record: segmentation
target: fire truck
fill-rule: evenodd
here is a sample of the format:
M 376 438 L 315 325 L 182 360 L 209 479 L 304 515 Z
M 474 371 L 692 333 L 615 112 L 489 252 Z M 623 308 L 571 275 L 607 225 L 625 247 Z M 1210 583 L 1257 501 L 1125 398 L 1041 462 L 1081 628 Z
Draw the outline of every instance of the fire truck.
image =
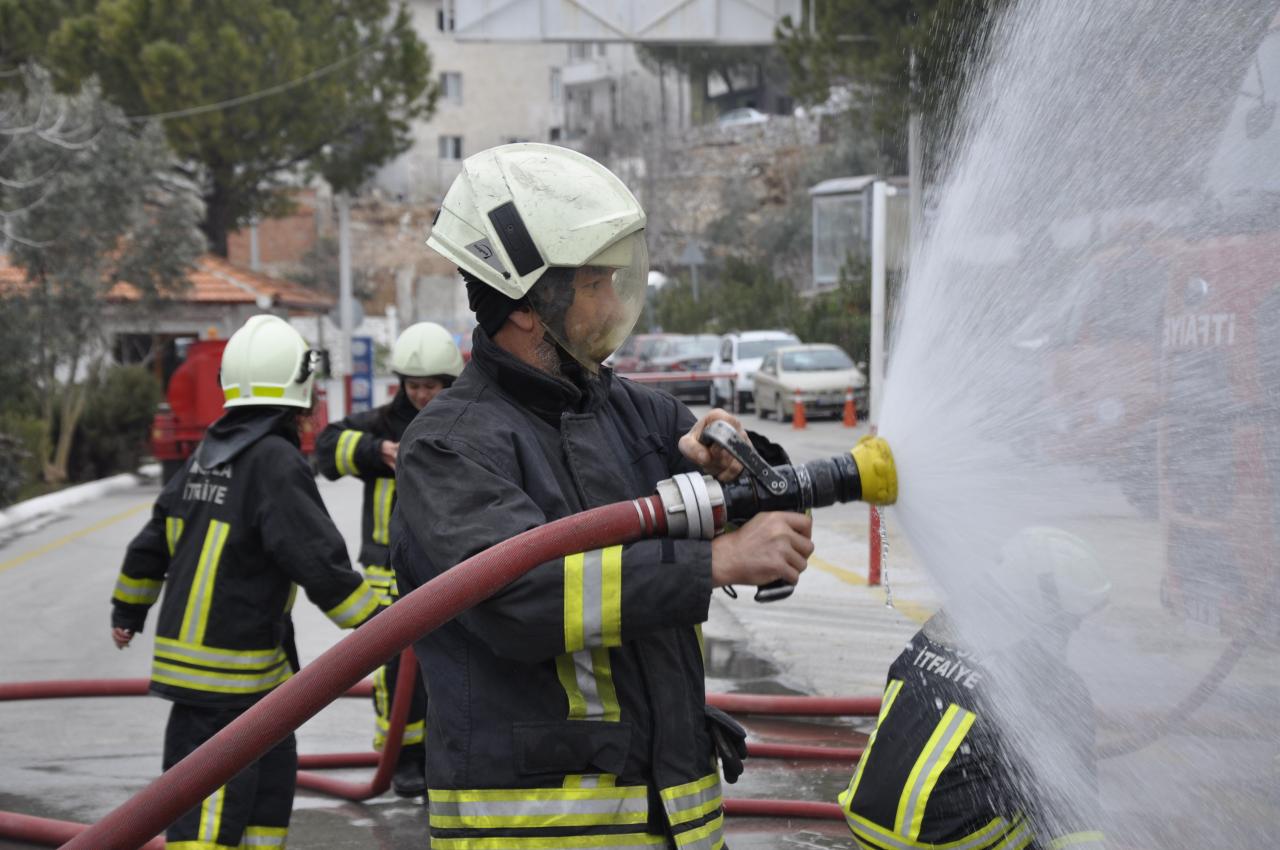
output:
M 161 404 L 153 420 L 151 435 L 151 453 L 161 463 L 163 480 L 167 482 L 182 466 L 202 439 L 207 428 L 222 415 L 224 399 L 219 378 L 221 358 L 227 341 L 222 339 L 202 339 L 189 343 L 184 360 L 173 373 L 168 383 L 165 402 Z M 314 453 L 316 436 L 328 423 L 327 408 L 323 389 L 317 386 L 314 391 L 316 400 L 311 416 L 304 419 L 300 431 L 302 451 L 310 460 Z

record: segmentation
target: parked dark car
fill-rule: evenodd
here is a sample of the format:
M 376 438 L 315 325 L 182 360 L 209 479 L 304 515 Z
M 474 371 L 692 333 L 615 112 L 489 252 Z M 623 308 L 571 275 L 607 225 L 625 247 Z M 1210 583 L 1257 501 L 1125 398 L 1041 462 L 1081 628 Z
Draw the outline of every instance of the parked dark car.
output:
M 656 356 L 650 359 L 648 371 L 680 373 L 707 373 L 721 340 L 717 335 L 701 334 L 673 337 L 663 342 Z M 656 385 L 679 398 L 700 403 L 704 402 L 708 397 L 711 383 L 709 379 L 665 382 Z

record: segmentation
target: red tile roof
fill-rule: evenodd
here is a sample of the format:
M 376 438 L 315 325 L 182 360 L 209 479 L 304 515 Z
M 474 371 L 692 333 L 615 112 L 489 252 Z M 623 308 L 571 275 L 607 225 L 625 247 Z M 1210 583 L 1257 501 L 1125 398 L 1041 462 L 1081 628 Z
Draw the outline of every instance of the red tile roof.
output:
M 310 312 L 325 312 L 334 306 L 336 298 L 311 290 L 291 281 L 272 277 L 233 265 L 221 257 L 205 253 L 200 257 L 188 277 L 189 286 L 168 299 L 179 302 L 214 304 L 257 304 L 265 309 L 271 306 Z M 4 255 L 0 253 L 0 293 L 19 291 L 30 286 L 21 269 L 10 264 Z M 115 302 L 136 301 L 141 295 L 132 284 L 119 283 L 108 292 L 107 300 Z

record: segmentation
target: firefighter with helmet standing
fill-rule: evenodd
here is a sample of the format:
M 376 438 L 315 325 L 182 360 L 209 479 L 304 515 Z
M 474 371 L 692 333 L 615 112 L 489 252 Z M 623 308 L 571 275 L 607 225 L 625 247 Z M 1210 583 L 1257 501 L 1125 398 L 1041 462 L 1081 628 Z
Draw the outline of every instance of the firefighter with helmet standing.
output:
M 911 848 L 964 848 L 1000 850 L 1102 850 L 1094 736 L 1095 710 L 1084 681 L 1066 665 L 1067 642 L 1084 618 L 1104 605 L 1111 586 L 1092 548 L 1076 535 L 1051 527 L 1029 527 L 1010 538 L 982 585 L 991 607 L 982 625 L 991 631 L 981 643 L 993 651 L 988 659 L 971 649 L 945 611 L 932 616 L 891 666 L 878 722 L 848 787 L 838 798 L 858 846 L 864 850 Z M 1008 706 L 1016 706 L 1017 733 L 1011 730 Z M 1034 749 L 1038 764 L 1027 761 L 1028 749 Z
M 654 539 L 578 553 L 545 563 L 416 643 L 420 667 L 427 672 L 430 829 L 433 848 L 650 847 L 714 850 L 724 846 L 719 753 L 730 781 L 741 770 L 741 731 L 706 713 L 701 631 L 714 586 L 797 581 L 812 551 L 810 518 L 798 513 L 764 513 L 716 540 Z M 427 244 L 460 267 L 478 323 L 470 362 L 450 390 L 416 418 L 403 437 L 397 468 L 399 499 L 392 523 L 392 563 L 405 593 L 500 541 L 585 509 L 653 494 L 657 481 L 699 469 L 728 481 L 742 470 L 732 458 L 697 443 L 702 428 L 712 419 L 738 420 L 718 410 L 699 421 L 670 395 L 617 377 L 601 363 L 630 333 L 644 304 L 648 271 L 643 212 L 631 192 L 606 168 L 576 151 L 543 144 L 511 144 L 473 155 L 447 193 Z
M 360 558 L 367 580 L 381 591 L 383 605 L 389 605 L 398 595 L 395 576 L 389 564 L 389 527 L 396 496 L 395 466 L 401 436 L 412 420 L 437 394 L 450 386 L 463 369 L 463 359 L 450 334 L 440 325 L 423 321 L 404 330 L 393 345 L 391 366 L 401 383 L 392 401 L 378 408 L 354 414 L 325 428 L 316 441 L 321 472 L 332 481 L 349 474 L 364 481 Z M 415 797 L 426 793 L 424 736 L 426 705 L 425 687 L 418 677 L 397 767 L 392 780 L 393 791 L 400 796 Z M 389 724 L 390 707 L 401 659 L 398 653 L 374 674 L 375 749 L 382 749 Z
M 311 410 L 314 355 L 297 331 L 276 316 L 253 316 L 228 340 L 220 368 L 226 408 L 183 468 L 164 487 L 143 530 L 130 542 L 112 598 L 112 638 L 124 649 L 143 628 L 149 608 L 163 595 L 158 615 L 150 691 L 173 702 L 165 734 L 164 769 L 173 766 L 299 669 L 290 616 L 298 586 L 340 628 L 356 627 L 378 612 L 378 591 L 351 568 L 344 542 L 324 507 L 307 462 L 299 450 L 298 420 Z M 296 741 L 292 734 L 169 827 L 165 835 L 170 848 L 284 847 L 291 813 L 297 770 Z

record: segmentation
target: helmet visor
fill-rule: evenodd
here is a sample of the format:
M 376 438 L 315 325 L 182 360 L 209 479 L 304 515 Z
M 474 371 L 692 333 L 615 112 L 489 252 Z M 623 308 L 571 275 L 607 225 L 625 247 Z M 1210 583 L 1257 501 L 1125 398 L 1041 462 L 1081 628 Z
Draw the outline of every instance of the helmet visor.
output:
M 615 241 L 580 267 L 552 267 L 529 292 L 529 299 L 548 334 L 586 368 L 595 373 L 602 362 L 616 350 L 632 331 L 644 307 L 648 281 L 648 256 L 643 230 Z

